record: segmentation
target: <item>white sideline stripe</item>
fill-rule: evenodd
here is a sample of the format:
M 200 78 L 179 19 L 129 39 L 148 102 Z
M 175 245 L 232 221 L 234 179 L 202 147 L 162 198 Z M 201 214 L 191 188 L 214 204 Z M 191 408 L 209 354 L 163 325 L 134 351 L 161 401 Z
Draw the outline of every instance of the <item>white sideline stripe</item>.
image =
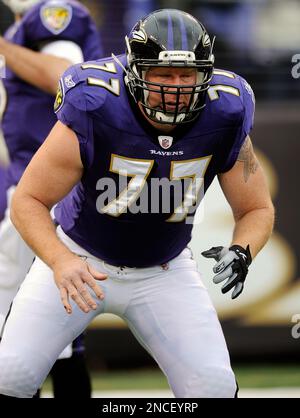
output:
M 93 391 L 93 398 L 159 398 L 174 398 L 173 394 L 168 390 L 135 390 L 125 391 L 120 390 L 118 391 Z M 288 388 L 276 388 L 254 389 L 240 389 L 239 394 L 239 398 L 300 398 L 300 388 Z M 52 392 L 43 392 L 41 398 L 52 398 Z

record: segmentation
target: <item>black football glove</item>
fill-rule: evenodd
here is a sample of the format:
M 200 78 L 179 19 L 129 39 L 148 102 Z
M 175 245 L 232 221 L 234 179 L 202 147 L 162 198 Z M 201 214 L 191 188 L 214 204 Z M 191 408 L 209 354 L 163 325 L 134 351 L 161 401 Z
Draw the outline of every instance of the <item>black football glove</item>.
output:
M 220 246 L 212 248 L 201 253 L 205 258 L 213 258 L 218 262 L 213 268 L 214 273 L 218 273 L 213 277 L 213 282 L 217 284 L 227 279 L 221 290 L 223 294 L 234 288 L 231 298 L 234 299 L 240 295 L 243 290 L 245 280 L 248 273 L 248 268 L 252 261 L 249 244 L 246 249 L 238 245 L 234 245 L 229 248 Z

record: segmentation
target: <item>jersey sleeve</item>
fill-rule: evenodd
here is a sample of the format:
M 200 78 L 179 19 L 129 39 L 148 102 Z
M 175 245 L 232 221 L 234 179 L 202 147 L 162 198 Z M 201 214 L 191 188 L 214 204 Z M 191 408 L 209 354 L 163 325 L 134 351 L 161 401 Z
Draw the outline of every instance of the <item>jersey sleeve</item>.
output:
M 234 165 L 237 160 L 239 153 L 244 142 L 246 138 L 250 133 L 252 129 L 254 121 L 255 105 L 255 98 L 254 93 L 251 87 L 246 80 L 239 76 L 240 82 L 240 99 L 242 102 L 242 111 L 240 116 L 240 120 L 238 125 L 238 129 L 231 148 L 225 161 L 225 163 L 220 171 L 223 172 L 229 171 Z
M 83 166 L 88 168 L 93 158 L 93 125 L 91 116 L 87 108 L 87 101 L 84 92 L 84 82 L 78 78 L 78 65 L 74 65 L 67 70 L 60 79 L 54 106 L 54 110 L 59 121 L 60 121 L 74 131 L 78 139 Z
M 48 0 L 40 3 L 31 9 L 22 20 L 23 29 L 25 32 L 26 45 L 32 49 L 39 50 L 47 43 L 59 40 L 66 40 L 74 42 L 80 47 L 83 52 L 84 60 L 91 60 L 100 58 L 103 54 L 102 47 L 100 41 L 100 36 L 95 24 L 86 8 L 78 3 L 72 2 L 65 0 L 55 0 L 57 1 Z

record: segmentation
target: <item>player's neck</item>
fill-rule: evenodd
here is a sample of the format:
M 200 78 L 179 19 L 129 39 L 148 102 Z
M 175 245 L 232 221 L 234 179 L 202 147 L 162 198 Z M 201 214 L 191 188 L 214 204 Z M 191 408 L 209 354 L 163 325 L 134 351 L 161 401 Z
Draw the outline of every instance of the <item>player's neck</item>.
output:
M 22 16 L 20 14 L 16 14 L 15 17 L 15 22 L 17 22 L 21 20 Z

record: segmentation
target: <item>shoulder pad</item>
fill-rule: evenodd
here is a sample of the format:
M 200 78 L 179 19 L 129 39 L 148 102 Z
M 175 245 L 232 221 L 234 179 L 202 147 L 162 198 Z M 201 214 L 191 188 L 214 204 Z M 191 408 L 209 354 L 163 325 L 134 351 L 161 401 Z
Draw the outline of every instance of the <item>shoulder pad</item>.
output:
M 226 92 L 226 91 L 238 97 L 240 97 L 243 102 L 243 97 L 246 91 L 251 97 L 254 102 L 255 100 L 253 91 L 251 87 L 247 81 L 236 73 L 230 71 L 218 69 L 214 69 L 213 73 L 213 77 L 210 84 L 212 89 L 211 88 L 210 97 L 212 101 L 216 97 L 216 92 L 223 90 L 215 87 L 222 86 L 227 87 L 222 91 Z
M 64 39 L 72 40 L 76 42 L 82 36 L 84 28 L 91 18 L 86 8 L 80 5 L 79 3 L 66 0 L 50 0 L 39 3 L 35 6 L 23 17 L 22 22 L 27 35 L 30 41 L 46 40 L 55 39 L 59 39 L 62 33 Z
M 250 85 L 240 76 L 230 71 L 218 69 L 215 68 L 208 92 L 209 101 L 214 103 L 218 111 L 222 112 L 223 116 L 237 119 L 238 118 L 243 118 L 248 108 L 248 113 L 254 112 L 254 102 L 255 104 L 254 94 Z
M 216 69 L 214 69 L 213 73 L 213 77 L 210 83 L 210 87 L 208 91 L 209 98 L 213 101 L 220 98 L 220 92 L 231 94 L 233 96 L 240 97 L 241 94 L 240 89 L 240 83 L 239 76 L 231 71 Z
M 81 95 L 81 89 L 80 85 L 82 82 L 78 76 L 77 71 L 80 64 L 76 64 L 68 68 L 64 73 L 61 78 L 59 82 L 58 88 L 54 105 L 54 111 L 57 113 L 63 106 L 66 100 L 71 101 L 73 106 L 78 108 L 82 106 L 82 100 L 79 100 Z M 71 95 L 70 91 L 74 90 Z
M 120 87 L 123 75 L 119 68 L 111 58 L 107 58 L 99 60 L 86 62 L 72 66 L 64 73 L 60 81 L 55 108 L 56 113 L 61 107 L 64 101 L 67 100 L 80 110 L 91 111 L 98 109 L 104 104 L 108 95 L 120 96 Z

